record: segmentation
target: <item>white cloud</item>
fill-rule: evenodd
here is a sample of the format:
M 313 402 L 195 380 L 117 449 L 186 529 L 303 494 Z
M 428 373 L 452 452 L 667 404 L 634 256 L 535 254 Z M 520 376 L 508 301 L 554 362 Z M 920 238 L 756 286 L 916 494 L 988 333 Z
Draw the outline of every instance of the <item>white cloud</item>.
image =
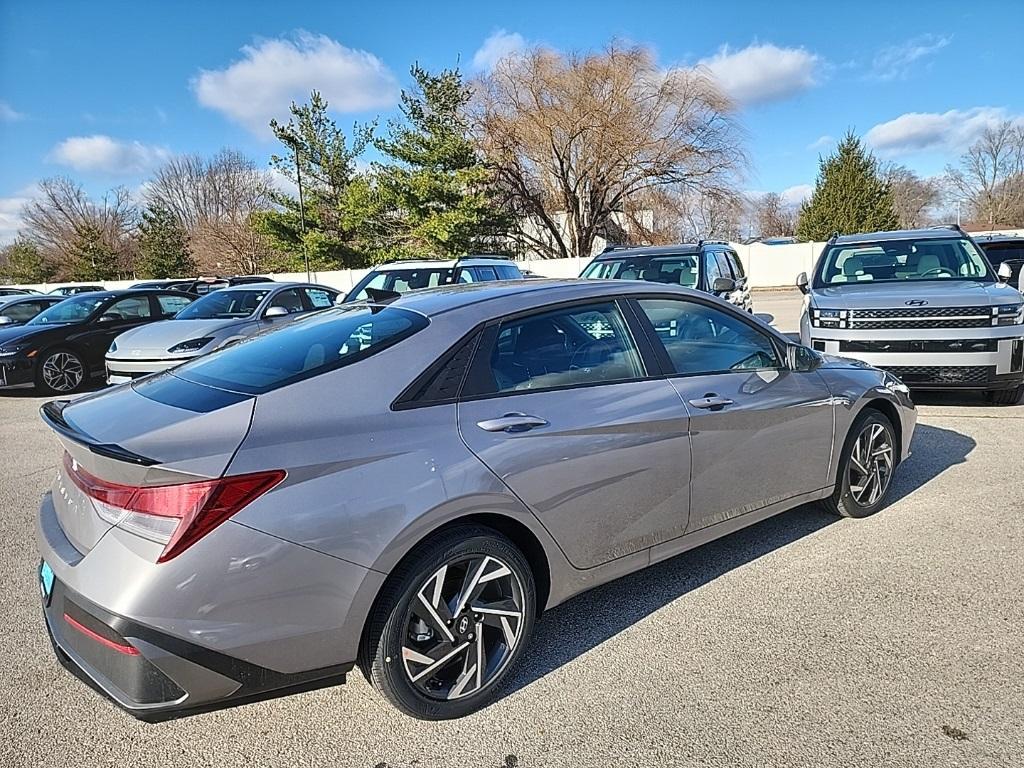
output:
M 24 119 L 25 115 L 19 112 L 18 112 L 5 101 L 0 101 L 0 122 L 15 122 Z
M 952 110 L 942 113 L 906 113 L 892 120 L 875 125 L 865 135 L 865 141 L 871 148 L 884 155 L 893 156 L 931 150 L 962 151 L 977 139 L 985 129 L 1007 119 L 1024 120 L 1020 117 L 1012 118 L 1004 108 L 978 107 L 966 110 Z
M 491 34 L 474 54 L 471 62 L 472 70 L 480 72 L 490 72 L 500 60 L 521 53 L 527 46 L 527 42 L 521 34 L 499 29 Z
M 885 81 L 904 79 L 909 75 L 915 63 L 936 53 L 951 42 L 952 37 L 925 34 L 881 50 L 875 57 L 872 63 L 872 70 L 871 74 L 874 78 Z
M 742 106 L 783 100 L 818 84 L 822 58 L 802 48 L 781 48 L 772 44 L 753 44 L 745 48 L 733 51 L 728 45 L 723 45 L 714 56 L 700 60 L 697 65 L 707 68 L 727 94 Z
M 780 197 L 783 203 L 788 206 L 798 206 L 810 198 L 814 190 L 814 185 L 810 184 L 795 185 L 785 189 L 780 193 Z
M 813 151 L 824 149 L 830 147 L 836 143 L 835 137 L 828 135 L 823 135 L 807 146 L 807 149 Z
M 371 53 L 346 47 L 324 35 L 299 32 L 292 38 L 265 39 L 243 47 L 241 59 L 221 70 L 203 70 L 191 83 L 200 105 L 216 110 L 260 136 L 270 136 L 269 122 L 271 118 L 286 118 L 290 101 L 303 102 L 308 100 L 311 90 L 318 90 L 329 103 L 332 111 L 352 113 L 387 108 L 396 103 L 399 93 L 397 81 L 385 64 Z
M 169 158 L 171 154 L 166 148 L 143 144 L 138 141 L 120 141 L 105 135 L 97 134 L 91 136 L 71 137 L 57 144 L 46 157 L 49 161 L 70 167 L 81 172 L 95 172 L 126 176 L 143 173 Z
M 271 168 L 268 173 L 271 184 L 280 193 L 293 197 L 297 197 L 298 193 L 298 188 L 294 181 L 276 168 Z
M 0 247 L 14 240 L 23 223 L 21 217 L 22 209 L 30 198 L 23 196 L 15 196 L 11 197 L 0 198 Z

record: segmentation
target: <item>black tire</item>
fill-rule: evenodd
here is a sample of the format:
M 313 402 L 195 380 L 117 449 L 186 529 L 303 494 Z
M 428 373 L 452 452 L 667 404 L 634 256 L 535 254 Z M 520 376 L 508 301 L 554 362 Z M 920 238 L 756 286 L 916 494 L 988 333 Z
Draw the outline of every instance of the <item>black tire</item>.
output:
M 895 468 L 898 462 L 899 448 L 891 421 L 879 411 L 870 408 L 863 411 L 854 421 L 848 433 L 840 459 L 836 486 L 832 496 L 824 501 L 825 507 L 835 514 L 846 517 L 859 518 L 870 516 L 878 511 L 885 505 Z M 878 482 L 877 477 L 857 485 L 853 484 L 854 475 L 863 476 L 854 460 L 854 453 L 858 448 L 858 442 L 867 431 L 874 431 L 876 427 L 881 427 L 889 448 L 890 462 L 881 491 L 874 499 L 872 484 Z M 869 473 L 865 477 L 875 475 Z
M 89 368 L 78 353 L 71 349 L 62 347 L 47 350 L 39 355 L 36 366 L 35 384 L 38 391 L 48 395 L 61 395 L 73 393 L 82 387 L 89 380 Z M 77 381 L 73 375 L 69 378 L 53 377 L 49 364 L 65 366 L 71 366 L 69 370 L 77 370 Z M 66 382 L 68 386 L 62 386 L 60 382 Z
M 1018 404 L 1024 396 L 1024 383 L 1014 388 L 997 390 L 991 390 L 986 392 L 986 398 L 990 404 L 1001 406 L 1009 406 Z
M 363 637 L 359 663 L 365 676 L 393 705 L 406 714 L 422 720 L 440 720 L 462 717 L 487 705 L 518 660 L 530 640 L 537 611 L 534 577 L 526 559 L 515 545 L 499 532 L 477 524 L 452 528 L 424 541 L 394 570 L 372 609 Z M 477 567 L 489 585 L 480 589 L 502 591 L 507 586 L 520 603 L 486 603 L 482 594 L 461 611 L 457 610 L 467 582 L 473 585 Z M 472 604 L 518 607 L 522 615 L 517 619 L 468 611 Z M 413 614 L 414 608 L 424 616 L 433 609 L 422 602 L 429 596 L 434 601 L 435 589 L 442 590 L 433 610 L 437 623 Z M 470 673 L 472 661 L 485 659 L 479 668 L 487 667 L 486 679 Z M 430 673 L 450 649 L 466 648 Z M 449 584 L 457 588 L 454 598 L 444 596 Z M 440 624 L 447 624 L 450 641 L 440 633 Z M 454 693 L 461 685 L 475 690 Z M 498 576 L 503 565 L 510 574 Z

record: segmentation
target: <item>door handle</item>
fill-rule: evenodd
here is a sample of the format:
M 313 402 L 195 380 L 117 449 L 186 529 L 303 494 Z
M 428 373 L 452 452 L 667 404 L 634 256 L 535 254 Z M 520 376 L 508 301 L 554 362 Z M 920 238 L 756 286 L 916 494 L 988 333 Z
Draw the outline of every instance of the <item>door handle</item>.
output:
M 714 393 L 707 393 L 704 397 L 692 399 L 688 401 L 691 406 L 702 409 L 719 410 L 734 403 L 734 401 L 728 398 L 720 396 Z
M 476 426 L 488 432 L 499 432 L 514 433 L 527 431 L 533 428 L 547 426 L 549 422 L 539 417 L 520 413 L 508 413 L 501 417 L 479 421 Z

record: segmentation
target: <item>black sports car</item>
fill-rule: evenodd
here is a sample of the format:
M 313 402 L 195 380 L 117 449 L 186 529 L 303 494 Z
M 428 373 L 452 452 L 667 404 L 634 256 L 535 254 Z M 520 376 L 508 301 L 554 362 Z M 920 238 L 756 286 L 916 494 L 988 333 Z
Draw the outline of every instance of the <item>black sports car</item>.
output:
M 23 326 L 0 329 L 0 387 L 35 387 L 46 394 L 61 394 L 75 391 L 92 376 L 103 373 L 105 353 L 116 336 L 125 331 L 147 323 L 168 319 L 197 297 L 182 292 L 147 289 L 97 292 L 70 297 L 41 312 Z

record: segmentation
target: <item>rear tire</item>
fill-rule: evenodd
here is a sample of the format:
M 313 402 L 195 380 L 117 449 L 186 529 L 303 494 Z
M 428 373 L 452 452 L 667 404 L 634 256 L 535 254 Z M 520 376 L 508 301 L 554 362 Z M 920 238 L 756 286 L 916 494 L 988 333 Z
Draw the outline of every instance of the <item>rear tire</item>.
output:
M 990 390 L 985 393 L 987 401 L 993 405 L 1002 406 L 1009 406 L 1018 404 L 1024 394 L 1024 383 L 1014 388 L 997 390 Z
M 872 515 L 884 506 L 898 458 L 895 432 L 889 419 L 878 410 L 868 409 L 860 414 L 851 426 L 841 455 L 836 487 L 831 497 L 825 500 L 824 506 L 835 514 L 847 517 L 860 518 Z
M 60 395 L 73 393 L 81 387 L 88 379 L 88 368 L 80 356 L 69 348 L 57 348 L 48 350 L 41 355 L 37 363 L 36 376 L 36 387 L 38 391 L 48 395 Z
M 369 617 L 360 652 L 360 667 L 371 684 L 402 712 L 418 719 L 438 720 L 462 717 L 486 706 L 528 645 L 536 614 L 536 593 L 533 575 L 527 561 L 515 545 L 497 531 L 479 525 L 463 525 L 423 541 L 392 573 Z

